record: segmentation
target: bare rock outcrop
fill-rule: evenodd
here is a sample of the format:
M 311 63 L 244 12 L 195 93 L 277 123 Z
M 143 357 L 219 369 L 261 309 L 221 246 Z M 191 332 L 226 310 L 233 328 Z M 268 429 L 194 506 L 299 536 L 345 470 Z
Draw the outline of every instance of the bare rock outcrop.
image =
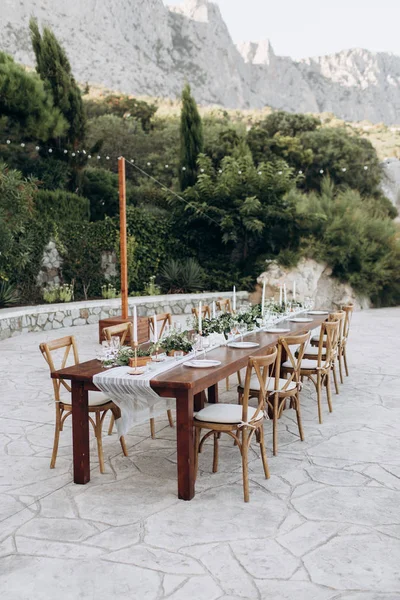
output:
M 370 307 L 370 301 L 365 297 L 357 295 L 350 285 L 341 282 L 332 276 L 331 268 L 312 259 L 302 258 L 295 268 L 286 268 L 279 265 L 274 261 L 268 261 L 266 271 L 260 275 L 257 281 L 262 287 L 264 279 L 267 283 L 267 297 L 274 297 L 277 301 L 279 297 L 279 286 L 286 284 L 288 300 L 292 299 L 294 282 L 296 282 L 296 298 L 302 300 L 308 297 L 312 298 L 317 308 L 336 309 L 347 303 L 354 303 L 357 309 L 365 309 Z

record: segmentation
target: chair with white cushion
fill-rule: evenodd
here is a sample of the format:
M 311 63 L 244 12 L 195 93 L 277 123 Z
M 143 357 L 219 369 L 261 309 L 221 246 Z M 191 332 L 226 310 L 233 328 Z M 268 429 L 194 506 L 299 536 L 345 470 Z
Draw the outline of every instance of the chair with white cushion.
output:
M 100 472 L 104 474 L 104 458 L 102 444 L 102 426 L 106 415 L 109 409 L 117 420 L 120 416 L 120 409 L 101 392 L 90 391 L 88 404 L 89 420 L 93 427 L 97 442 Z M 62 379 L 56 379 L 52 379 L 54 390 L 56 413 L 55 433 L 50 468 L 55 468 L 58 449 L 60 432 L 63 430 L 64 423 L 67 417 L 72 414 L 72 407 L 70 398 L 62 399 L 61 394 L 61 385 L 71 394 L 71 387 Z M 74 336 L 67 336 L 62 338 L 38 345 L 48 365 L 49 365 L 51 375 L 58 370 L 55 366 L 53 357 L 55 352 L 59 350 L 64 350 L 61 362 L 59 369 L 66 367 L 71 348 L 72 350 L 74 365 L 79 364 L 78 350 Z M 122 435 L 120 441 L 124 455 L 128 456 L 127 450 L 124 438 Z M 90 415 L 94 415 L 94 420 Z
M 277 455 L 278 439 L 278 421 L 281 417 L 286 405 L 286 400 L 290 398 L 290 407 L 296 410 L 296 414 L 300 439 L 304 442 L 304 436 L 301 419 L 300 402 L 299 394 L 300 386 L 300 368 L 301 362 L 305 348 L 309 341 L 310 337 L 310 333 L 300 335 L 283 337 L 278 340 L 278 351 L 275 368 L 275 376 L 270 378 L 266 390 L 266 398 L 268 406 L 271 410 L 273 417 L 273 454 Z M 257 377 L 253 376 L 250 384 L 249 397 L 259 397 L 260 391 L 259 382 Z M 281 364 L 286 361 L 290 361 L 293 366 L 293 370 L 289 375 L 288 379 L 284 379 L 280 378 Z M 243 396 L 244 390 L 243 386 L 238 386 L 239 404 Z
M 306 377 L 312 381 L 317 391 L 317 396 L 319 423 L 322 423 L 322 406 L 321 402 L 323 385 L 326 385 L 328 407 L 330 412 L 332 412 L 331 392 L 331 384 L 330 379 L 332 364 L 332 355 L 337 348 L 339 328 L 340 322 L 336 320 L 331 322 L 324 322 L 321 326 L 320 337 L 317 356 L 313 359 L 303 358 L 300 365 L 300 378 Z M 282 372 L 291 374 L 294 369 L 293 364 L 289 361 L 282 363 Z
M 264 411 L 266 399 L 266 391 L 277 354 L 276 348 L 272 348 L 265 356 L 249 358 L 247 367 L 242 401 L 242 405 L 224 404 L 213 404 L 199 411 L 194 418 L 195 434 L 195 472 L 197 476 L 198 462 L 198 456 L 206 439 L 213 435 L 214 442 L 213 473 L 218 471 L 218 442 L 221 433 L 226 433 L 234 439 L 241 453 L 242 459 L 244 502 L 249 502 L 248 458 L 248 452 L 254 433 L 260 446 L 261 456 L 264 468 L 265 478 L 270 478 L 264 440 Z M 261 390 L 256 408 L 249 406 L 250 388 L 253 373 L 257 379 Z M 202 429 L 208 430 L 201 440 Z

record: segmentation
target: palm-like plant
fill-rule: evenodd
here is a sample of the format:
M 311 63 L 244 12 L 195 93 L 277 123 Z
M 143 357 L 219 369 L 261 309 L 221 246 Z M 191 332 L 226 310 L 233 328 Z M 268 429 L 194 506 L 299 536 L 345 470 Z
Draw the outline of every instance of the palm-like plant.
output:
M 6 308 L 15 304 L 19 302 L 20 299 L 18 293 L 17 289 L 14 285 L 9 283 L 6 281 L 2 281 L 0 284 L 0 308 Z
M 202 269 L 195 259 L 189 257 L 188 259 L 181 261 L 173 259 L 169 259 L 162 268 L 160 276 L 163 287 L 167 289 L 168 293 L 185 293 L 196 292 L 202 288 L 204 277 L 204 273 Z

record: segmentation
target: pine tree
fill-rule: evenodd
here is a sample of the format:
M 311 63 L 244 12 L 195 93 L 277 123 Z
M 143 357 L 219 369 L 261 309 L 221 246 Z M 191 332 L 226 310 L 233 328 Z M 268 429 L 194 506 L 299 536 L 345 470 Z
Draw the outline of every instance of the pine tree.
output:
M 14 139 L 21 137 L 24 141 L 31 139 L 44 141 L 63 134 L 67 125 L 58 108 L 54 108 L 51 94 L 47 93 L 42 82 L 36 74 L 27 72 L 24 68 L 14 62 L 12 58 L 4 53 L 0 52 L 0 117 L 7 118 L 3 122 L 5 130 L 10 137 Z
M 203 131 L 201 118 L 195 100 L 191 94 L 190 84 L 186 84 L 182 93 L 182 104 L 180 134 L 180 185 L 182 191 L 195 184 L 197 177 L 197 161 L 199 154 L 203 152 Z
M 45 27 L 41 35 L 36 19 L 32 18 L 30 22 L 31 40 L 37 63 L 36 70 L 53 95 L 54 103 L 59 109 L 69 125 L 64 144 L 75 148 L 84 140 L 86 127 L 86 119 L 84 107 L 80 90 L 76 83 L 72 73 L 70 64 L 66 54 L 54 34 L 49 28 Z

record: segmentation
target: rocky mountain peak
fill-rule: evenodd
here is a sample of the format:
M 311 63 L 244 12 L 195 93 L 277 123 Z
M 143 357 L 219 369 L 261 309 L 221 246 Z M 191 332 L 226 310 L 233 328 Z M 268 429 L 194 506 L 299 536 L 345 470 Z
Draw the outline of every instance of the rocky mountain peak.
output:
M 185 81 L 189 81 L 199 103 L 220 105 L 233 108 L 257 108 L 267 105 L 284 110 L 310 112 L 327 111 L 347 120 L 369 120 L 373 122 L 400 123 L 400 57 L 385 53 L 374 53 L 361 49 L 346 50 L 337 54 L 295 61 L 287 57 L 276 56 L 268 40 L 256 43 L 248 42 L 235 46 L 217 5 L 210 0 L 187 0 L 178 6 L 167 8 L 161 0 L 31 0 L 0 0 L 0 49 L 9 53 L 18 61 L 30 66 L 34 64 L 28 29 L 30 15 L 36 16 L 41 24 L 49 24 L 66 49 L 78 81 L 97 84 L 129 94 L 174 97 L 179 95 Z

